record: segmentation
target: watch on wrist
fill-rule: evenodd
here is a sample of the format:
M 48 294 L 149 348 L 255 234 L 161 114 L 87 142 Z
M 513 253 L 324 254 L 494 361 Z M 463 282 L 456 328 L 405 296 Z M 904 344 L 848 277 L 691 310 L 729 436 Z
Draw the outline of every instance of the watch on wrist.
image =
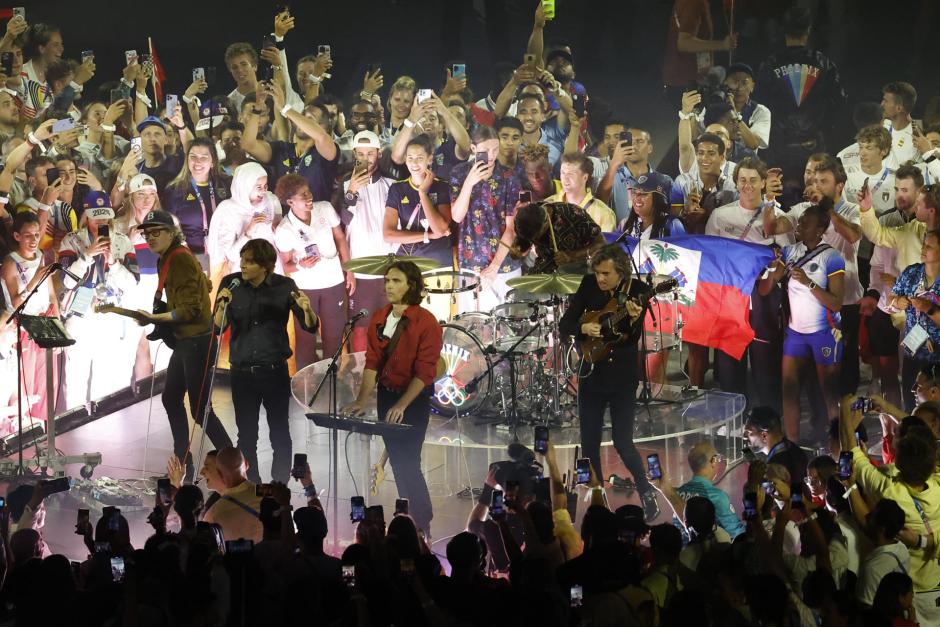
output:
M 815 290 L 818 286 L 818 285 L 815 281 L 811 280 L 810 281 L 808 285 L 809 290 L 811 291 Z
M 359 197 L 358 192 L 353 192 L 347 191 L 344 197 L 348 207 L 357 204 Z

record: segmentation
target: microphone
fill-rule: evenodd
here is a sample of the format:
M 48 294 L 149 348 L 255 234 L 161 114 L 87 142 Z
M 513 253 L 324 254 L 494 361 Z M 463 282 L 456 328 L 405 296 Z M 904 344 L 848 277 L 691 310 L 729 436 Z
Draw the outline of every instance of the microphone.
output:
M 352 323 L 360 319 L 369 315 L 369 310 L 363 307 L 360 311 L 351 317 L 348 322 Z
M 229 283 L 227 287 L 228 290 L 231 291 L 235 289 L 241 285 L 241 279 L 237 278 L 233 278 Z M 222 296 L 217 296 L 217 302 L 230 301 L 230 298 Z
M 80 283 L 83 281 L 83 278 L 77 275 L 69 270 L 65 268 L 58 262 L 55 262 L 51 265 L 54 270 L 60 270 L 75 282 Z

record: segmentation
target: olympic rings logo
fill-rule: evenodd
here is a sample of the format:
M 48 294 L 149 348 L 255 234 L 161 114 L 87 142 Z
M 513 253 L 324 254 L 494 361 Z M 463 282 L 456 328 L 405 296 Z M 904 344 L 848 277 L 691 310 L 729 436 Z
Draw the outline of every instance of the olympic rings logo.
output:
M 460 407 L 468 400 L 468 396 L 464 389 L 464 384 L 455 376 L 464 364 L 469 363 L 470 352 L 466 349 L 452 344 L 444 344 L 441 354 L 446 366 L 444 375 L 435 382 L 435 396 L 442 405 L 451 405 L 455 407 Z

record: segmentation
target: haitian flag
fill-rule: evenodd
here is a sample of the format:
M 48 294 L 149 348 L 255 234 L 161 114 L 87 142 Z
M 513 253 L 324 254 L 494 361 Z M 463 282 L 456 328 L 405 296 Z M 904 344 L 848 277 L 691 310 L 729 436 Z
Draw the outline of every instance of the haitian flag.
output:
M 757 279 L 774 257 L 772 250 L 767 246 L 714 236 L 698 235 L 684 235 L 654 240 L 643 240 L 638 247 L 636 238 L 628 238 L 624 247 L 633 255 L 641 274 L 649 273 L 672 276 L 679 281 L 678 293 L 658 296 L 655 302 L 656 321 L 647 320 L 647 331 L 652 325 L 659 333 L 672 333 L 675 323 L 673 310 L 683 323 L 682 336 L 684 341 L 719 349 L 739 360 L 755 335 L 749 323 L 750 296 Z M 606 234 L 611 242 L 618 234 Z

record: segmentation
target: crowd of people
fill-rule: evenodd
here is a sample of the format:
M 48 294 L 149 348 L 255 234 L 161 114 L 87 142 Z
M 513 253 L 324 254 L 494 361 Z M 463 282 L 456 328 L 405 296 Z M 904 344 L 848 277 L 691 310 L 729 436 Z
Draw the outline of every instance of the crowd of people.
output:
M 769 58 L 717 65 L 715 56 L 736 47 L 736 34 L 713 40 L 708 3 L 676 0 L 667 40 L 663 81 L 679 112 L 675 137 L 655 138 L 659 145 L 677 144 L 677 163 L 652 167 L 654 140 L 646 120 L 625 120 L 575 78 L 576 50 L 543 41 L 553 4 L 539 1 L 522 63 L 499 65 L 494 87 L 478 100 L 469 86 L 466 63 L 449 64 L 434 89 L 401 75 L 386 89 L 381 65 L 367 67 L 359 91 L 344 98 L 329 91 L 333 61 L 328 44 L 290 63 L 292 13 L 281 9 L 261 50 L 241 41 L 228 45 L 223 58 L 236 88 L 222 95 L 209 68 L 194 68 L 192 82 L 179 97 L 167 93 L 158 61 L 130 50 L 121 76 L 99 84 L 92 51 L 67 59 L 62 28 L 13 15 L 0 42 L 0 185 L 2 324 L 25 302 L 24 314 L 59 318 L 75 341 L 48 366 L 43 349 L 24 332 L 20 365 L 12 324 L 0 329 L 0 436 L 13 432 L 18 407 L 36 421 L 142 382 L 158 368 L 160 340 L 171 348 L 163 400 L 175 439 L 169 486 L 158 490 L 147 544 L 135 550 L 122 513 L 109 508 L 97 523 L 78 520 L 90 557 L 79 564 L 48 552 L 42 537 L 45 483 L 9 492 L 3 514 L 3 617 L 10 622 L 253 625 L 288 621 L 368 624 L 815 625 L 940 625 L 940 486 L 937 473 L 940 408 L 940 103 L 933 99 L 916 121 L 917 90 L 902 80 L 883 85 L 880 100 L 854 106 L 855 138 L 838 137 L 834 121 L 850 112 L 837 67 L 809 44 L 810 12 L 796 6 L 780 16 L 787 45 Z M 339 557 L 324 552 L 328 524 L 307 466 L 290 466 L 288 357 L 300 368 L 343 350 L 344 327 L 353 322 L 347 350 L 367 352 L 371 372 L 350 410 L 360 413 L 378 384 L 381 416 L 392 422 L 425 423 L 441 329 L 421 307 L 421 276 L 406 262 L 377 275 L 346 270 L 349 260 L 391 254 L 424 257 L 479 278 L 480 290 L 459 294 L 459 311 L 488 311 L 506 301 L 510 278 L 589 264 L 561 329 L 579 339 L 601 335 L 601 326 L 580 316 L 617 294 L 641 296 L 622 249 L 604 246 L 603 233 L 624 233 L 642 241 L 692 233 L 773 247 L 776 257 L 753 288 L 749 321 L 755 336 L 742 359 L 691 343 L 685 368 L 691 383 L 746 394 L 750 407 L 743 435 L 751 460 L 742 501 L 714 485 L 725 461 L 708 441 L 687 452 L 693 479 L 680 486 L 648 474 L 632 441 L 634 393 L 640 376 L 664 378 L 663 354 L 639 367 L 635 338 L 598 363 L 579 400 L 583 449 L 590 460 L 587 487 L 571 487 L 549 444 L 541 458 L 492 467 L 465 531 L 446 541 L 446 569 L 431 548 L 431 503 L 420 467 L 422 437 L 403 438 L 388 452 L 404 497 L 391 518 L 378 506 L 365 508 L 354 542 Z M 227 326 L 238 439 L 235 446 L 207 400 L 205 364 Z M 642 504 L 607 508 L 599 436 L 609 406 L 617 448 Z M 200 471 L 211 496 L 195 486 L 184 397 L 215 448 Z M 274 450 L 270 484 L 262 484 L 256 453 L 260 405 L 264 404 Z M 881 414 L 881 448 L 872 456 L 862 418 L 871 411 Z M 860 363 L 870 364 L 874 392 L 859 399 Z M 400 373 L 384 368 L 398 345 L 412 356 Z M 290 477 L 302 484 L 306 506 L 291 511 Z M 585 491 L 592 504 L 577 516 L 574 495 Z M 675 513 L 672 523 L 654 524 L 663 503 Z M 808 399 L 809 427 L 801 429 L 801 395 Z M 810 460 L 801 445 L 829 452 Z

